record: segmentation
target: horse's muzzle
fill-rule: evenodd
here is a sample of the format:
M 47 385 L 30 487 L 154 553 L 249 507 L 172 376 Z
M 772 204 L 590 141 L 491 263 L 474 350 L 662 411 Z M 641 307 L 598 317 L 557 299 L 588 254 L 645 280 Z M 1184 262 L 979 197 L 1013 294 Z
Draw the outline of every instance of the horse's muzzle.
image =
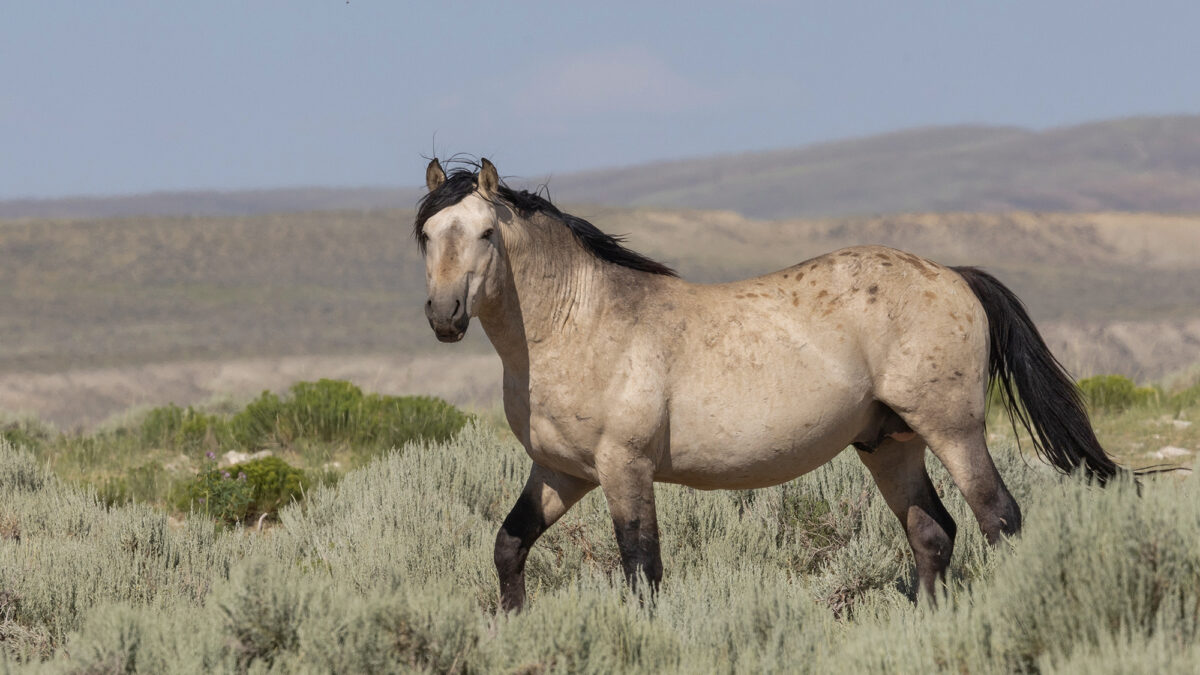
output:
M 432 298 L 426 302 L 425 310 L 430 325 L 439 341 L 447 343 L 452 343 L 461 340 L 465 334 L 469 324 L 470 316 L 465 310 L 464 303 L 460 300 L 436 302 Z

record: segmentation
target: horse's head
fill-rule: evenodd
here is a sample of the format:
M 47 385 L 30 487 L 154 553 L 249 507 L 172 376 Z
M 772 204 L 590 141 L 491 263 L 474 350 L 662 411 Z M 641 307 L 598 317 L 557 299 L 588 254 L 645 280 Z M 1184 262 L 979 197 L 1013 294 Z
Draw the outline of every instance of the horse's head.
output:
M 427 165 L 426 180 L 429 194 L 423 199 L 418 213 L 416 234 L 425 258 L 428 297 L 425 307 L 427 317 L 438 339 L 444 342 L 456 342 L 464 336 L 471 319 L 489 299 L 497 295 L 506 264 L 499 230 L 501 214 L 511 213 L 497 198 L 499 180 L 495 165 L 483 158 L 478 174 L 456 170 L 448 179 L 436 157 Z

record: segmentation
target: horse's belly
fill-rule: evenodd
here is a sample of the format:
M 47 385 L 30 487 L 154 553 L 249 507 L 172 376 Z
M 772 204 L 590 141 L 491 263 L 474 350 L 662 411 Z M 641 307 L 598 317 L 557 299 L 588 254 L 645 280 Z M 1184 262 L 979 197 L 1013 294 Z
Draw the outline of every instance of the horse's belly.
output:
M 732 407 L 673 411 L 669 450 L 659 463 L 658 480 L 679 483 L 702 489 L 740 489 L 764 487 L 785 482 L 819 467 L 844 450 L 868 421 L 870 400 L 847 391 L 817 405 L 761 408 L 756 412 L 739 411 Z

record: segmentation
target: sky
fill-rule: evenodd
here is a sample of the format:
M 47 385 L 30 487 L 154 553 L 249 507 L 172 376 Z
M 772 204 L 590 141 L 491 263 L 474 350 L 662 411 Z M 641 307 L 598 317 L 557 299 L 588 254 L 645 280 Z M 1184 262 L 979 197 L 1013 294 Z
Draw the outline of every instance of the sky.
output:
M 697 156 L 794 147 L 906 128 L 950 124 L 981 124 L 1047 128 L 1126 116 L 1200 113 L 1200 53 L 1195 49 L 1200 3 L 1083 1 L 797 2 L 486 2 L 367 0 L 251 0 L 66 2 L 55 0 L 6 1 L 0 9 L 0 199 L 137 193 L 170 190 L 329 186 L 417 186 L 423 181 L 425 156 L 464 153 L 492 158 L 503 175 L 535 181 L 574 171 Z

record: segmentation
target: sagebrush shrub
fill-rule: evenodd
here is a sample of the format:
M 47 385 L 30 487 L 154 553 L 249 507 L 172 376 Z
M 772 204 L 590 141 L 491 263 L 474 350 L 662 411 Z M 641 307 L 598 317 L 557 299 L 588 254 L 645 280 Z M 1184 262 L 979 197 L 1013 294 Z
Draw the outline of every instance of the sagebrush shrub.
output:
M 937 605 L 912 605 L 912 564 L 903 532 L 853 453 L 844 453 L 814 472 L 781 486 L 750 492 L 703 492 L 672 485 L 655 486 L 666 574 L 654 599 L 629 592 L 616 562 L 611 521 L 599 489 L 586 497 L 534 546 L 527 571 L 530 603 L 520 615 L 498 615 L 492 549 L 497 529 L 522 487 L 530 460 L 510 436 L 472 423 L 449 442 L 412 443 L 331 485 L 312 488 L 303 507 L 283 506 L 278 526 L 262 533 L 215 529 L 211 520 L 187 517 L 176 523 L 141 505 L 106 508 L 88 491 L 54 480 L 29 455 L 0 442 L 0 655 L 48 662 L 28 665 L 50 672 L 325 672 L 938 673 L 1190 671 L 1200 639 L 1200 507 L 1197 478 L 1146 478 L 1141 491 L 1119 480 L 1102 490 L 1076 477 L 1064 477 L 999 443 L 992 449 L 998 467 L 1025 512 L 1025 530 L 994 549 L 986 546 L 969 510 L 942 467 L 930 461 L 931 478 L 960 527 L 947 586 Z

